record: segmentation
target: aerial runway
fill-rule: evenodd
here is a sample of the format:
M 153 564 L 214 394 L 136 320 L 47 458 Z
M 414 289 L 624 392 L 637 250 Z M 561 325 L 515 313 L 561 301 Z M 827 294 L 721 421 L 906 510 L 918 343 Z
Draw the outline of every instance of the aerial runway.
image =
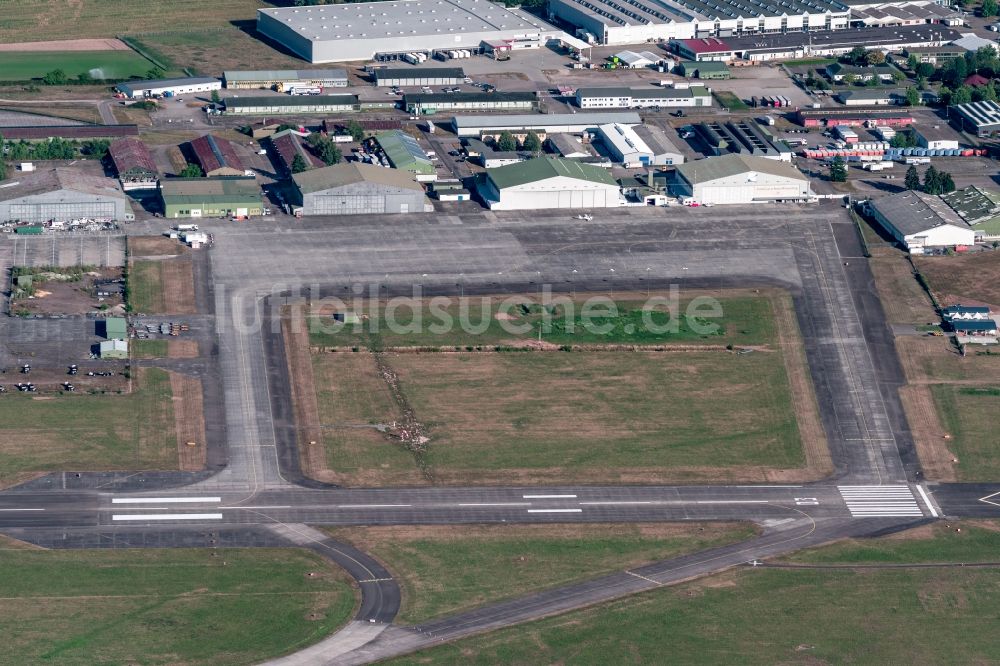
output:
M 734 207 L 720 220 L 716 209 L 672 211 L 629 210 L 600 213 L 593 222 L 581 223 L 560 212 L 534 212 L 529 215 L 415 216 L 401 235 L 398 221 L 373 218 L 239 227 L 206 222 L 215 235 L 208 297 L 215 323 L 221 426 L 209 435 L 216 467 L 201 473 L 54 473 L 0 494 L 0 532 L 49 548 L 248 546 L 302 546 L 341 564 L 357 581 L 363 601 L 353 623 L 337 634 L 275 664 L 360 664 L 397 655 L 464 636 L 573 609 L 850 536 L 883 534 L 947 516 L 1000 517 L 1000 484 L 935 484 L 924 481 L 896 389 L 905 381 L 853 224 L 841 208 L 823 206 L 772 208 Z M 657 289 L 667 287 L 781 286 L 792 294 L 835 471 L 823 482 L 785 485 L 701 486 L 676 485 L 371 488 L 336 488 L 305 479 L 299 467 L 280 329 L 244 325 L 256 320 L 268 323 L 271 301 L 301 296 L 348 294 L 352 284 L 377 284 L 388 293 L 405 294 L 417 284 L 425 294 L 523 293 L 547 284 L 562 292 Z M 761 524 L 764 532 L 754 539 L 543 592 L 409 628 L 391 624 L 399 607 L 399 586 L 376 560 L 308 525 L 357 525 L 686 521 L 745 520 Z M 151 223 L 136 226 L 132 233 L 156 233 L 161 229 Z

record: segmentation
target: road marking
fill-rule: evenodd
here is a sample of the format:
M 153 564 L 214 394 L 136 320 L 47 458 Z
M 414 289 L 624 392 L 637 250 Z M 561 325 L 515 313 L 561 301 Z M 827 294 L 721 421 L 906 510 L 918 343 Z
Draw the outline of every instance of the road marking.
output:
M 632 576 L 636 577 L 659 586 L 663 586 L 663 583 L 647 577 L 636 573 L 632 571 L 626 570 L 625 573 Z
M 576 508 L 572 509 L 530 509 L 526 511 L 529 513 L 581 513 L 583 509 Z
M 769 500 L 704 500 L 700 501 L 696 501 L 695 504 L 756 504 L 769 503 Z
M 1000 503 L 995 502 L 989 500 L 995 497 L 1000 494 L 1000 492 L 996 492 L 989 495 L 982 497 L 978 501 L 996 506 L 1000 506 Z
M 385 582 L 392 581 L 394 578 L 375 578 L 371 579 L 357 580 L 358 583 L 370 583 Z
M 257 506 L 231 505 L 222 507 L 228 509 L 256 509 L 260 510 L 271 509 L 289 509 L 293 508 L 292 505 Z M 296 508 L 315 508 L 308 506 L 301 506 Z
M 651 501 L 593 501 L 589 502 L 579 502 L 580 506 L 587 505 L 596 505 L 594 506 L 603 505 L 648 505 L 654 503 Z
M 354 505 L 338 505 L 337 508 L 346 509 L 350 509 L 355 508 L 359 509 L 378 508 L 401 508 L 410 507 L 413 505 L 407 504 L 358 504 Z
M 762 488 L 766 489 L 769 488 L 799 488 L 804 487 L 801 485 L 738 485 L 732 487 L 739 488 L 751 488 L 755 489 Z
M 838 486 L 839 491 L 853 517 L 920 517 L 924 515 L 911 490 L 908 486 Z
M 35 511 L 45 511 L 45 508 L 0 508 L 0 511 L 9 512 L 14 512 Z
M 223 513 L 201 513 L 197 514 L 116 514 L 112 516 L 112 520 L 119 521 L 144 521 L 167 520 L 218 520 L 223 518 Z
M 573 494 L 540 494 L 538 495 L 523 495 L 522 497 L 525 499 L 554 499 L 573 498 L 577 498 L 577 495 Z
M 530 506 L 531 502 L 513 502 L 509 503 L 461 503 L 457 506 L 464 507 L 491 507 L 514 506 Z
M 221 497 L 184 497 L 162 498 L 150 498 L 146 497 L 138 498 L 133 498 L 112 498 L 112 504 L 137 504 L 160 503 L 214 503 L 221 502 Z

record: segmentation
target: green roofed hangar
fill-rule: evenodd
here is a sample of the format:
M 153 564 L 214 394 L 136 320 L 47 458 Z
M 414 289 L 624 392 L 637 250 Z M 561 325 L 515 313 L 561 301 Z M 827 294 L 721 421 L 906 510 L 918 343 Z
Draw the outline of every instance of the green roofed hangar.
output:
M 480 195 L 490 208 L 496 210 L 514 210 L 556 208 L 615 208 L 624 204 L 619 185 L 606 169 L 565 159 L 545 157 L 487 170 L 479 185 Z
M 231 217 L 242 218 L 262 215 L 264 207 L 260 188 L 254 177 L 232 177 L 200 178 L 175 178 L 162 181 L 160 193 L 165 217 L 170 218 Z

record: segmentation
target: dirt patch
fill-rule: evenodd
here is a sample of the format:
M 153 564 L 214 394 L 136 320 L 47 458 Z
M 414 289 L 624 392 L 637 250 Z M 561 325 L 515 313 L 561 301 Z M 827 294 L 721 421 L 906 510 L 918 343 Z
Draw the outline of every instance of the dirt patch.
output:
M 874 277 L 877 290 L 889 323 L 908 324 L 921 324 L 939 321 L 938 317 L 928 296 L 918 282 L 908 259 L 895 249 L 892 254 L 871 259 L 869 263 Z
M 825 433 L 820 416 L 817 401 L 809 372 L 808 365 L 791 299 L 784 293 L 770 298 L 775 318 L 775 326 L 790 386 L 793 406 L 806 458 L 805 476 L 818 479 L 832 473 L 833 466 Z
M 122 305 L 123 284 L 121 268 L 101 268 L 82 273 L 67 269 L 38 273 L 31 276 L 32 282 L 30 286 L 14 286 L 11 302 L 11 312 L 18 315 L 37 314 L 56 314 L 79 315 L 98 310 L 108 310 Z
M 173 399 L 173 410 L 177 440 L 179 467 L 182 471 L 199 471 L 204 469 L 206 461 L 205 421 L 201 381 L 197 378 L 168 371 Z
M 4 535 L 0 534 L 0 550 L 46 550 L 39 546 L 29 543 Z
M 164 236 L 128 236 L 128 247 L 129 255 L 133 257 L 149 257 L 185 254 L 190 249 L 178 241 Z
M 321 481 L 338 482 L 337 475 L 328 468 L 324 445 L 311 357 L 309 349 L 308 329 L 301 308 L 290 308 L 282 319 L 282 330 L 290 380 L 289 385 L 294 412 L 301 467 L 304 475 Z
M 935 524 L 926 524 L 921 526 L 893 533 L 879 538 L 889 541 L 900 541 L 927 540 L 935 538 L 939 536 L 940 528 Z
M 70 51 L 127 51 L 131 50 L 126 44 L 117 39 L 77 39 L 73 40 L 41 41 L 13 43 L 0 43 L 0 52 L 37 52 Z
M 167 341 L 167 354 L 168 358 L 197 358 L 199 355 L 198 342 L 195 340 L 183 340 L 171 339 Z
M 915 264 L 930 284 L 931 288 L 942 305 L 965 304 L 982 304 L 991 305 L 995 311 L 1000 308 L 1000 256 L 995 252 L 977 252 L 966 256 L 938 257 L 919 257 L 914 259 Z
M 944 437 L 945 431 L 939 420 L 935 402 L 928 386 L 908 386 L 901 388 L 899 392 L 918 454 L 922 468 L 928 480 L 947 482 L 957 481 L 956 464 L 952 462 L 956 455 L 948 447 L 948 441 Z

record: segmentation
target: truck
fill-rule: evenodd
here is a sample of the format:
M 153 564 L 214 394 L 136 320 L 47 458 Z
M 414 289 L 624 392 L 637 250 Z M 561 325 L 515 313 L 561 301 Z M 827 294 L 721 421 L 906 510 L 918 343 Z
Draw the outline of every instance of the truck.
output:
M 757 119 L 759 124 L 770 126 L 774 126 L 776 122 L 773 116 L 762 116 Z
M 288 94 L 293 96 L 310 95 L 321 95 L 323 90 L 322 87 L 316 86 L 303 86 L 292 86 L 288 88 Z
M 414 53 L 406 53 L 402 55 L 402 59 L 409 63 L 414 65 L 419 63 L 419 59 L 417 57 Z
M 926 157 L 906 157 L 904 163 L 907 165 L 922 165 L 930 163 L 930 159 Z
M 178 224 L 175 229 L 179 232 L 194 231 L 198 231 L 199 228 L 197 224 Z

